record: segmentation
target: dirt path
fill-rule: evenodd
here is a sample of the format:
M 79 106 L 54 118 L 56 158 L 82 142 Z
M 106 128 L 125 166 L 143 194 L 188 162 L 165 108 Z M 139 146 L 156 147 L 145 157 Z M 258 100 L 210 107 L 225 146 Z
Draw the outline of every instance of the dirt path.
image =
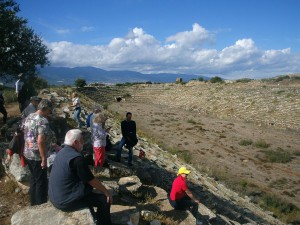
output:
M 253 124 L 214 118 L 201 114 L 161 105 L 127 102 L 121 102 L 109 105 L 109 110 L 114 111 L 125 117 L 126 112 L 129 111 L 133 113 L 133 120 L 136 121 L 139 132 L 145 134 L 162 147 L 180 156 L 188 163 L 192 163 L 194 167 L 201 171 L 225 181 L 234 188 L 249 195 L 266 192 L 277 195 L 300 208 L 300 195 L 299 191 L 300 177 L 300 164 L 299 149 L 300 143 L 299 132 L 291 130 L 285 130 L 272 127 L 259 127 Z M 276 151 L 285 152 L 293 157 L 292 161 L 287 163 L 272 163 L 268 162 L 267 151 Z M 252 140 L 253 144 L 246 146 L 241 145 L 240 141 Z M 263 146 L 264 143 L 269 144 L 268 148 L 254 147 L 255 143 Z

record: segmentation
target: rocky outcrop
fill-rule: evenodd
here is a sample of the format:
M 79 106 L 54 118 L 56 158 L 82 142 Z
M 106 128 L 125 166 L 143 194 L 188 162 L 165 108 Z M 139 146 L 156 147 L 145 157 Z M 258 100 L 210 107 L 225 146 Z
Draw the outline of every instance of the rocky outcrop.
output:
M 184 164 L 175 156 L 171 155 L 155 144 L 151 144 L 144 138 L 140 137 L 139 142 L 134 149 L 134 167 L 128 167 L 124 164 L 113 161 L 116 153 L 114 145 L 112 150 L 107 152 L 107 156 L 109 161 L 109 167 L 96 172 L 95 174 L 108 188 L 114 197 L 114 204 L 111 209 L 113 222 L 115 224 L 126 224 L 130 221 L 131 224 L 138 224 L 141 220 L 150 222 L 153 224 L 158 224 L 163 221 L 162 215 L 173 220 L 175 224 L 180 224 L 184 225 L 195 224 L 195 219 L 189 212 L 185 212 L 173 210 L 167 200 L 167 196 L 178 168 Z M 193 167 L 187 165 L 191 172 L 189 185 L 192 190 L 202 201 L 199 211 L 205 223 L 214 225 L 225 224 L 282 224 L 282 223 L 252 203 L 247 199 L 242 198 L 237 194 L 218 183 L 215 180 L 198 173 Z M 49 203 L 42 206 L 26 208 L 16 213 L 12 218 L 12 224 L 34 224 L 34 219 L 39 218 L 46 213 L 48 219 L 51 218 L 60 224 L 93 224 L 92 218 L 87 209 L 71 213 L 64 213 L 56 209 Z M 112 127 L 110 134 L 112 143 L 115 145 L 120 139 L 120 124 L 111 117 L 108 121 L 108 126 Z M 147 154 L 145 159 L 138 159 L 139 149 L 143 147 L 147 149 Z M 126 149 L 124 149 L 124 154 L 122 154 L 122 161 L 126 161 Z M 89 140 L 88 133 L 85 129 L 85 141 Z M 48 221 L 42 220 L 40 224 L 47 224 Z M 78 217 L 86 218 L 83 223 Z

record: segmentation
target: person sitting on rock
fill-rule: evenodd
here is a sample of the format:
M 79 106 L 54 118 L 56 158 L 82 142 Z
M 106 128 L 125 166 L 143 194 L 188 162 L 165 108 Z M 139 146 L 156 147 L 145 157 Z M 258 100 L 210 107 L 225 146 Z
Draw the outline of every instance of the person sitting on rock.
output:
M 177 176 L 173 182 L 172 187 L 170 194 L 169 196 L 168 194 L 168 199 L 172 207 L 177 210 L 190 210 L 193 215 L 197 220 L 197 224 L 202 224 L 199 219 L 198 204 L 201 202 L 196 198 L 195 198 L 191 191 L 189 189 L 187 185 L 186 179 L 187 177 L 190 173 L 191 172 L 185 168 L 187 167 L 181 167 L 178 171 Z
M 83 149 L 84 141 L 82 131 L 78 129 L 73 129 L 66 132 L 64 143 L 64 148 L 59 151 L 55 158 L 49 180 L 49 199 L 55 207 L 63 211 L 73 211 L 87 207 L 90 209 L 92 214 L 97 222 L 97 225 L 111 225 L 110 207 L 112 202 L 112 196 L 101 182 L 97 179 L 94 176 L 90 170 L 86 161 L 81 153 Z M 102 193 L 97 193 L 93 192 L 93 188 L 94 188 Z M 97 207 L 96 213 L 94 212 L 93 207 Z
M 122 138 L 119 144 L 117 153 L 116 157 L 118 162 L 121 162 L 121 158 L 122 148 L 125 144 L 128 148 L 129 152 L 128 161 L 128 165 L 130 166 L 134 165 L 132 164 L 133 154 L 133 148 L 137 143 L 138 141 L 136 133 L 136 125 L 135 121 L 132 120 L 132 114 L 131 112 L 127 112 L 126 114 L 126 118 L 125 120 L 121 122 L 121 126 Z

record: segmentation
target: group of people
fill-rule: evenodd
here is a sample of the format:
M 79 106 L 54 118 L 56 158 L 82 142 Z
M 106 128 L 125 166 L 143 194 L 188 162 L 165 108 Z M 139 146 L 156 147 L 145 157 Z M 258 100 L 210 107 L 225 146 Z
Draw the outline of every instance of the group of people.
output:
M 24 149 L 23 153 L 25 163 L 27 164 L 31 174 L 30 187 L 30 197 L 31 205 L 39 205 L 47 202 L 48 196 L 50 200 L 55 207 L 64 211 L 72 211 L 87 207 L 89 208 L 97 224 L 111 225 L 110 208 L 113 200 L 111 195 L 102 183 L 94 176 L 89 167 L 87 162 L 81 153 L 84 145 L 83 133 L 80 129 L 82 125 L 80 118 L 81 107 L 79 98 L 77 93 L 73 93 L 72 106 L 74 109 L 74 118 L 77 122 L 78 128 L 69 130 L 65 135 L 63 149 L 59 148 L 52 166 L 50 176 L 47 170 L 47 157 L 56 144 L 54 132 L 51 129 L 49 123 L 53 109 L 53 105 L 51 101 L 47 99 L 41 99 L 36 96 L 32 97 L 29 106 L 22 105 L 22 112 L 24 143 Z M 168 198 L 173 208 L 178 210 L 189 209 L 196 216 L 198 209 L 199 200 L 195 198 L 187 186 L 186 179 L 191 172 L 184 167 L 181 167 L 178 172 L 177 177 L 174 181 Z M 102 167 L 105 161 L 105 155 L 106 137 L 111 129 L 106 127 L 107 116 L 97 107 L 90 118 L 91 135 L 94 153 L 94 167 Z M 132 113 L 128 112 L 125 120 L 121 122 L 122 138 L 119 143 L 116 156 L 117 161 L 121 162 L 122 149 L 125 144 L 128 149 L 128 165 L 132 167 L 133 155 L 133 147 L 137 144 L 136 127 L 136 123 L 132 119 Z M 95 193 L 94 189 L 100 191 Z

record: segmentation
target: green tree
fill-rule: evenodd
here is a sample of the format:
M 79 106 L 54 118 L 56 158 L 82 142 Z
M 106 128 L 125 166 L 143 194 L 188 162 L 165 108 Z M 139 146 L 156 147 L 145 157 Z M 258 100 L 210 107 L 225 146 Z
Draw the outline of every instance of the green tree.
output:
M 81 88 L 85 86 L 86 85 L 87 85 L 86 81 L 83 79 L 79 78 L 74 81 L 74 85 L 78 88 Z
M 42 67 L 50 63 L 49 62 L 47 56 L 49 50 L 46 45 L 44 45 L 40 37 L 34 33 L 33 29 L 27 26 L 27 20 L 21 17 L 18 17 L 17 14 L 20 10 L 19 5 L 13 0 L 0 0 L 0 78 L 8 79 L 17 78 L 18 73 L 23 73 L 27 78 L 35 76 L 37 65 Z
M 213 77 L 210 79 L 211 84 L 212 83 L 222 83 L 223 82 L 222 78 L 221 78 L 217 76 Z
M 44 89 L 48 87 L 48 83 L 47 80 L 46 80 L 43 78 L 39 77 L 35 77 L 33 81 L 33 85 L 36 90 L 39 90 Z

